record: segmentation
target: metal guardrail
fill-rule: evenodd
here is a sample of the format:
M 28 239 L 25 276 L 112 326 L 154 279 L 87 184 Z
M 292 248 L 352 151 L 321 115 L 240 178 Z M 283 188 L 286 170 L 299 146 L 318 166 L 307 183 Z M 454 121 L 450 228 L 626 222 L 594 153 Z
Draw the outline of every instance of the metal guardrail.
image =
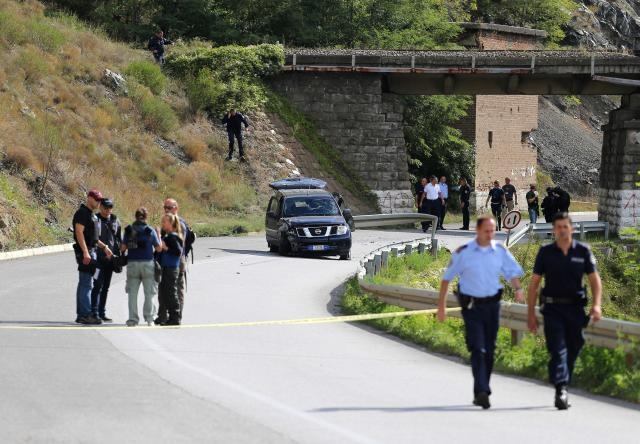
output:
M 429 249 L 425 243 L 422 248 L 420 241 L 412 241 L 407 243 L 394 244 L 373 252 L 363 259 L 358 277 L 359 284 L 363 290 L 372 294 L 381 301 L 411 310 L 419 310 L 437 308 L 439 293 L 432 290 L 420 289 L 391 285 L 376 285 L 365 278 L 372 277 L 385 267 L 390 256 L 413 253 L 416 243 L 418 252 L 433 251 L 434 246 L 437 250 L 437 244 Z M 599 322 L 589 325 L 585 330 L 585 338 L 590 345 L 614 349 L 621 346 L 627 349 L 640 342 L 640 323 L 626 321 L 607 318 L 603 318 Z M 528 330 L 527 319 L 528 313 L 526 304 L 502 302 L 500 323 L 502 327 L 509 328 L 512 332 L 512 342 L 517 344 Z M 459 305 L 454 295 L 449 294 L 446 306 L 455 307 Z M 542 316 L 536 307 L 536 312 L 541 332 L 543 323 Z M 461 317 L 461 312 L 453 312 L 450 316 Z
M 551 235 L 553 231 L 553 227 L 551 223 L 539 223 L 534 224 L 526 224 L 511 234 L 507 247 L 511 247 L 528 235 L 532 237 L 538 237 Z M 582 241 L 586 240 L 586 234 L 590 232 L 604 232 L 605 239 L 608 240 L 610 232 L 609 222 L 601 221 L 581 221 L 572 223 L 576 233 L 579 233 L 579 237 Z
M 418 222 L 431 222 L 431 237 L 432 243 L 435 238 L 438 217 L 432 215 L 420 213 L 393 213 L 391 214 L 384 214 L 362 215 L 353 216 L 356 229 L 389 226 L 394 226 L 406 224 L 412 224 Z

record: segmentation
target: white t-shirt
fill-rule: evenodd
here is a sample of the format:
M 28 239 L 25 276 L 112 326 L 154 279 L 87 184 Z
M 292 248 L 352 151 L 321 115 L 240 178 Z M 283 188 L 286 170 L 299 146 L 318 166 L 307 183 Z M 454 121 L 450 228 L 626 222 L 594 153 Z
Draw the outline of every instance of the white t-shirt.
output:
M 437 183 L 435 186 L 430 183 L 426 185 L 425 189 L 426 199 L 430 200 L 439 199 L 440 187 Z

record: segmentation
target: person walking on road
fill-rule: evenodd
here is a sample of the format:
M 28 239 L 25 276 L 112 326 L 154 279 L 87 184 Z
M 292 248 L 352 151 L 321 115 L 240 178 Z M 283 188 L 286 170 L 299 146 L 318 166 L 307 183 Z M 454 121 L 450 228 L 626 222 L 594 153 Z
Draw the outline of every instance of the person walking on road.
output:
M 505 199 L 505 195 L 504 191 L 500 186 L 499 181 L 494 181 L 494 186 L 489 192 L 487 199 L 485 203 L 485 209 L 490 201 L 491 203 L 491 209 L 493 216 L 497 222 L 497 229 L 499 232 L 502 228 L 502 221 L 501 216 L 503 207 L 506 205 Z
M 441 204 L 439 218 L 439 229 L 444 230 L 443 224 L 447 209 L 449 194 L 449 189 L 447 184 L 447 180 L 445 176 L 442 176 L 440 179 L 439 184 L 441 196 Z
M 114 253 L 112 257 L 107 258 L 104 250 L 98 250 L 97 255 L 97 265 L 98 271 L 96 276 L 94 276 L 93 289 L 91 295 L 91 306 L 93 317 L 97 318 L 105 322 L 112 322 L 112 320 L 106 316 L 106 302 L 113 274 L 116 269 L 114 262 L 117 254 L 119 255 L 121 244 L 121 225 L 116 215 L 112 213 L 113 207 L 113 200 L 106 198 L 102 198 L 100 205 L 100 211 L 97 217 L 100 224 L 100 241 L 107 246 L 109 250 Z
M 474 381 L 473 391 L 474 395 L 474 404 L 486 409 L 490 408 L 490 379 L 493 368 L 500 313 L 500 302 L 503 290 L 500 280 L 502 276 L 511 283 L 516 292 L 516 301 L 524 302 L 524 295 L 519 278 L 524 274 L 522 269 L 510 252 L 501 244 L 494 241 L 496 226 L 494 219 L 489 216 L 482 216 L 477 219 L 476 237 L 473 241 L 457 249 L 441 281 L 438 308 L 438 320 L 442 322 L 446 319 L 446 304 L 450 281 L 459 276 L 457 296 L 462 309 L 467 347 L 471 354 L 471 364 Z
M 97 249 L 101 250 L 106 258 L 111 258 L 113 254 L 109 247 L 100 241 L 100 224 L 94 212 L 98 207 L 103 197 L 100 191 L 94 189 L 88 192 L 86 202 L 80 206 L 73 217 L 72 224 L 75 242 L 73 246 L 78 266 L 79 277 L 76 294 L 76 323 L 93 325 L 103 323 L 100 319 L 92 316 L 91 305 L 91 295 L 93 287 L 93 277 L 97 268 Z
M 471 189 L 467 183 L 466 178 L 459 178 L 460 194 L 460 204 L 462 213 L 463 221 L 463 225 L 461 230 L 469 230 L 470 218 L 470 214 L 469 210 Z
M 425 187 L 421 206 L 423 211 L 423 213 L 432 215 L 437 217 L 436 228 L 439 226 L 441 193 L 439 185 L 438 185 L 436 176 L 431 175 L 430 178 L 430 182 Z M 427 222 L 426 229 L 423 225 L 423 231 L 426 232 L 431 225 L 431 222 Z
M 539 206 L 538 193 L 536 189 L 536 184 L 530 184 L 530 190 L 526 193 L 526 197 L 530 222 L 532 224 L 536 224 L 539 212 Z
M 159 253 L 161 249 L 160 241 L 155 230 L 147 224 L 148 210 L 142 206 L 136 210 L 134 223 L 126 227 L 121 248 L 122 253 L 127 252 L 127 269 L 126 290 L 128 295 L 129 317 L 125 325 L 133 327 L 139 325 L 138 304 L 138 293 L 141 283 L 143 287 L 144 295 L 143 317 L 148 325 L 153 325 L 155 310 L 154 299 L 157 290 L 155 276 L 155 270 L 154 251 Z
M 173 44 L 172 41 L 164 38 L 164 32 L 161 30 L 157 30 L 155 34 L 151 37 L 147 45 L 147 49 L 152 52 L 155 60 L 159 65 L 163 65 L 165 61 L 165 46 Z
M 506 177 L 505 180 L 505 185 L 502 186 L 502 190 L 504 191 L 505 199 L 505 203 L 508 211 L 514 210 L 518 205 L 517 189 L 515 187 L 511 182 L 510 178 Z
M 544 320 L 544 333 L 550 358 L 548 369 L 550 382 L 555 386 L 555 407 L 560 410 L 569 409 L 568 389 L 573 373 L 575 362 L 584 343 L 583 329 L 588 325 L 589 321 L 598 322 L 602 316 L 601 309 L 602 287 L 601 280 L 596 268 L 596 260 L 588 245 L 573 240 L 573 223 L 567 212 L 556 214 L 553 219 L 553 230 L 555 242 L 541 247 L 537 255 L 528 291 L 528 326 L 531 332 L 537 333 L 538 325 L 535 310 L 539 287 L 543 276 L 546 282 L 540 296 L 540 311 Z M 584 308 L 587 304 L 587 290 L 583 283 L 584 275 L 587 275 L 593 299 L 590 315 L 586 315 Z
M 226 124 L 229 143 L 229 151 L 226 160 L 230 161 L 232 158 L 234 150 L 234 139 L 237 139 L 239 152 L 239 161 L 245 162 L 243 143 L 242 125 L 244 124 L 244 129 L 248 131 L 249 124 L 245 116 L 234 109 L 232 109 L 222 118 L 222 124 Z
M 160 325 L 180 325 L 180 303 L 178 297 L 178 282 L 183 254 L 183 245 L 182 228 L 180 220 L 176 215 L 168 213 L 162 218 L 162 231 L 166 234 L 162 235 L 160 262 L 162 273 L 159 289 L 159 304 L 168 314 L 168 319 Z

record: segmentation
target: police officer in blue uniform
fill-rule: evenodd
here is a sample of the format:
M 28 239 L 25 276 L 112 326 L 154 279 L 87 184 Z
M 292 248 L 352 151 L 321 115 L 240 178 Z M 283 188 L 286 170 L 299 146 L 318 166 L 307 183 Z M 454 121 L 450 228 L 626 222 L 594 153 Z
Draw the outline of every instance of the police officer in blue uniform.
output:
M 573 224 L 567 212 L 556 214 L 553 219 L 553 230 L 556 241 L 540 248 L 536 259 L 530 284 L 528 290 L 528 327 L 533 333 L 537 333 L 538 325 L 535 312 L 535 305 L 541 280 L 545 277 L 545 284 L 540 296 L 540 308 L 544 321 L 544 332 L 548 351 L 550 355 L 549 369 L 549 380 L 556 387 L 555 405 L 558 410 L 565 410 L 569 408 L 568 393 L 567 389 L 570 382 L 575 362 L 584 343 L 583 330 L 591 319 L 594 323 L 601 319 L 601 281 L 597 271 L 595 257 L 587 245 L 573 240 Z M 586 287 L 582 286 L 585 273 L 587 275 L 593 297 L 593 304 L 588 316 L 584 309 L 587 303 Z
M 503 290 L 500 280 L 501 275 L 510 282 L 516 291 L 516 300 L 525 301 L 519 278 L 523 275 L 523 270 L 508 250 L 501 244 L 494 241 L 496 226 L 495 220 L 489 216 L 482 216 L 477 219 L 476 237 L 473 241 L 459 248 L 453 255 L 440 286 L 438 313 L 438 321 L 444 321 L 446 317 L 446 299 L 450 282 L 459 275 L 459 281 L 457 295 L 462 308 L 467 346 L 471 354 L 471 363 L 474 380 L 474 404 L 486 409 L 490 408 L 490 399 L 491 391 L 489 383 L 493 367 L 494 357 L 500 314 L 500 302 Z

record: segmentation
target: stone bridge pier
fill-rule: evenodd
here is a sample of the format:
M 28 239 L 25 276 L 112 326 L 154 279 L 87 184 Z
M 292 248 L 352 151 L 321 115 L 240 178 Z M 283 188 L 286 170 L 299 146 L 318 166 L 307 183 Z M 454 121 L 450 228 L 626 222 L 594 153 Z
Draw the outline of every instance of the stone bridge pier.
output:
M 383 93 L 383 78 L 380 74 L 358 73 L 330 73 L 316 74 L 291 72 L 282 74 L 272 82 L 272 87 L 289 100 L 292 105 L 311 119 L 325 141 L 339 151 L 343 159 L 378 197 L 378 203 L 382 212 L 389 213 L 413 211 L 413 198 L 409 179 L 403 127 L 403 106 L 400 95 Z
M 621 228 L 638 226 L 640 222 L 640 175 L 640 94 L 623 95 L 621 107 L 611 112 L 609 123 L 603 127 L 604 134 L 600 176 L 599 219 L 610 223 L 612 231 L 618 232 Z

